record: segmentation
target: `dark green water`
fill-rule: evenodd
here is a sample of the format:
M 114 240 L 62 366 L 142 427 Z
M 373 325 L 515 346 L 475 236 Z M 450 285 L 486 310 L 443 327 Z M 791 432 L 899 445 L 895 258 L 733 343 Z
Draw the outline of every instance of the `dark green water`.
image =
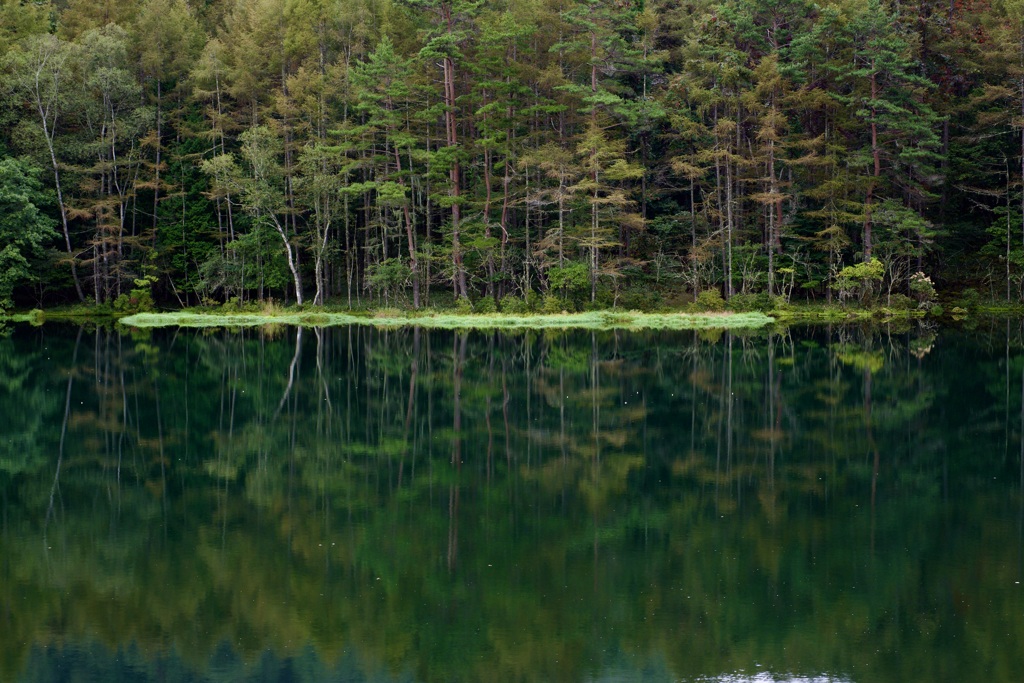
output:
M 160 331 L 134 336 L 97 328 L 17 327 L 0 340 L 0 681 L 43 681 L 1019 681 L 1024 673 L 1024 439 L 1024 348 L 1017 324 L 971 331 L 798 329 L 785 333 L 580 333 L 508 334 L 283 328 L 236 332 Z

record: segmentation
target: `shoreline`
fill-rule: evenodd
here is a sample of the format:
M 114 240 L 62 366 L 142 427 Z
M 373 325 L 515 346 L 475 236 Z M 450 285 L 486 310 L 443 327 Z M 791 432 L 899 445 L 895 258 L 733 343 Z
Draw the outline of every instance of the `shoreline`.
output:
M 579 313 L 513 315 L 509 314 L 460 314 L 454 313 L 353 315 L 349 313 L 306 311 L 284 311 L 277 313 L 206 313 L 182 311 L 159 313 L 139 313 L 118 319 L 121 325 L 138 328 L 177 327 L 203 328 L 218 327 L 251 327 L 272 324 L 283 324 L 316 327 L 358 325 L 381 327 L 419 327 L 431 329 L 466 329 L 487 330 L 510 329 L 585 329 L 589 330 L 634 329 L 670 330 L 760 328 L 773 323 L 775 319 L 762 313 L 646 313 L 634 311 L 602 311 Z
M 797 304 L 767 311 L 710 311 L 676 310 L 653 312 L 613 309 L 574 313 L 479 313 L 431 309 L 420 310 L 388 309 L 350 311 L 269 307 L 258 309 L 227 311 L 215 308 L 194 308 L 168 311 L 131 313 L 104 308 L 74 307 L 0 313 L 0 324 L 17 323 L 39 325 L 46 323 L 114 323 L 138 329 L 169 327 L 204 328 L 237 328 L 270 325 L 293 325 L 313 327 L 360 325 L 385 328 L 418 327 L 433 329 L 476 329 L 480 330 L 547 329 L 622 330 L 757 329 L 772 325 L 837 324 L 882 324 L 928 318 L 948 322 L 961 320 L 965 317 L 1016 317 L 1024 315 L 1024 307 L 982 304 L 969 310 L 954 307 L 947 315 L 915 309 L 893 309 L 885 307 L 849 307 Z

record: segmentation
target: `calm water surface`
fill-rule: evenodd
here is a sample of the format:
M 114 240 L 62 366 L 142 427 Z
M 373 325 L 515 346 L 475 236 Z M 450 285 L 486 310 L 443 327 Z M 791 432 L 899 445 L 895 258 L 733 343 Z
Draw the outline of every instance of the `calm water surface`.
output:
M 1024 675 L 1024 438 L 1024 347 L 1017 323 L 967 331 L 819 329 L 774 333 L 470 333 L 354 328 L 124 333 L 93 327 L 9 327 L 0 344 L 0 681 L 32 681 L 567 681 L 1020 681 Z

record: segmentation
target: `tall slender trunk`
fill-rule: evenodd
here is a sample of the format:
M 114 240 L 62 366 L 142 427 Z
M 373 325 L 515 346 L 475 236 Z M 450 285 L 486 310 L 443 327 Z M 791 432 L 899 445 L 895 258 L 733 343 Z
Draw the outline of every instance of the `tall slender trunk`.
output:
M 870 126 L 873 163 L 873 176 L 868 186 L 865 203 L 864 235 L 864 262 L 870 262 L 872 254 L 872 230 L 873 226 L 872 211 L 873 195 L 876 184 L 881 175 L 880 164 L 880 150 L 878 145 L 877 112 L 873 105 L 871 111 L 871 121 Z M 871 65 L 872 72 L 870 77 L 871 91 L 871 97 L 873 102 L 878 96 L 877 76 L 874 70 L 874 60 Z
M 697 244 L 696 235 L 696 216 L 695 193 L 695 178 L 691 177 L 689 190 L 690 198 L 690 211 L 691 219 L 690 223 L 691 235 L 691 246 L 690 259 L 694 264 L 693 270 L 694 276 L 694 289 L 693 294 L 695 301 L 699 291 L 699 271 L 695 265 L 695 257 Z
M 774 296 L 775 270 L 775 257 L 777 253 L 781 253 L 781 242 L 779 232 L 783 218 L 782 213 L 782 201 L 779 191 L 775 166 L 775 139 L 770 139 L 769 143 L 768 166 L 769 188 L 772 198 L 772 204 L 769 208 L 769 222 L 768 249 L 769 271 L 768 275 L 769 285 L 769 294 Z M 772 112 L 775 112 L 775 97 L 773 92 L 772 101 Z
M 54 174 L 55 186 L 61 220 L 62 231 L 69 260 L 76 292 L 80 302 L 85 302 L 85 297 L 77 271 L 75 256 L 71 245 L 67 207 L 65 202 L 61 183 L 60 166 L 56 158 L 54 142 L 56 123 L 56 115 L 54 115 L 54 123 L 52 127 L 49 122 L 50 113 L 47 106 L 43 104 L 41 92 L 42 86 L 40 82 L 41 69 L 35 73 L 35 102 L 46 142 Z
M 292 148 L 294 140 L 291 122 L 289 115 L 290 104 L 290 93 L 287 86 L 287 66 L 286 61 L 282 60 L 281 69 L 281 85 L 283 98 L 282 109 L 284 136 L 284 162 L 286 201 L 288 209 L 288 214 L 285 218 L 285 228 L 290 227 L 290 232 L 293 236 L 298 234 L 297 215 L 295 208 L 294 175 Z M 302 306 L 303 298 L 301 290 L 301 279 L 299 269 L 300 250 L 286 239 L 289 267 L 292 273 L 296 291 L 296 303 Z
M 410 205 L 411 199 L 408 195 L 404 197 L 403 204 L 403 211 L 409 254 L 409 265 L 412 277 L 413 295 L 413 304 L 416 309 L 420 308 L 419 266 L 416 250 L 413 219 Z M 394 154 L 399 184 L 405 189 L 405 182 L 402 176 L 402 165 L 400 151 L 395 145 Z
M 723 281 L 727 281 L 728 275 L 728 263 L 726 255 L 727 249 L 726 239 L 725 213 L 722 200 L 721 159 L 719 155 L 720 144 L 716 130 L 715 152 L 715 179 L 716 183 L 715 190 L 715 200 L 718 217 L 719 234 L 722 244 L 722 257 Z M 723 289 L 727 294 L 728 290 L 727 283 L 723 282 Z M 716 113 L 716 128 L 717 126 L 717 111 Z
M 492 197 L 491 177 L 492 173 L 491 168 L 491 151 L 488 149 L 484 149 L 484 174 L 485 196 L 483 210 L 484 234 L 485 239 L 489 243 L 492 233 L 491 229 L 490 216 Z M 488 277 L 486 288 L 486 295 L 490 297 L 495 297 L 494 283 L 495 279 L 493 249 L 488 247 L 486 266 Z
M 460 185 L 461 169 L 457 156 L 453 161 L 449 170 L 450 194 L 452 201 L 451 211 L 452 221 L 452 245 L 453 287 L 456 298 L 468 296 L 460 239 L 461 199 Z M 446 142 L 448 147 L 454 148 L 458 145 L 457 134 L 455 69 L 454 60 L 449 56 L 445 56 L 443 60 L 444 91 L 445 101 Z M 454 33 L 454 19 L 451 5 L 444 4 L 442 10 L 449 35 Z
M 734 292 L 733 275 L 733 233 L 734 227 L 733 204 L 733 182 L 732 163 L 731 159 L 727 157 L 725 161 L 726 179 L 726 221 L 727 233 L 726 237 L 727 259 L 726 299 L 732 298 Z
M 158 209 L 160 197 L 160 181 L 162 142 L 162 89 L 159 77 L 156 77 L 156 84 L 157 91 L 156 104 L 156 145 L 154 175 L 154 192 L 152 214 L 152 231 L 153 229 L 152 242 L 155 247 L 157 237 L 156 233 L 158 224 Z
M 598 190 L 599 184 L 599 160 L 596 147 L 591 149 L 592 177 L 594 187 L 591 206 L 591 303 L 596 301 L 597 274 L 599 261 L 597 236 L 599 229 L 599 210 L 598 206 L 599 196 Z M 592 30 L 591 35 L 591 92 L 595 99 L 598 90 L 597 67 L 597 35 Z M 597 114 L 596 105 L 591 108 L 590 117 L 591 121 L 592 135 L 597 133 Z
M 298 265 L 298 257 L 297 250 L 290 242 L 287 232 L 287 221 L 283 224 L 278 220 L 276 216 L 271 216 L 272 223 L 279 235 L 285 248 L 288 266 L 293 278 L 296 296 L 296 302 L 299 306 L 303 305 L 303 300 L 301 274 Z
M 1005 174 L 1005 193 L 1007 204 L 1006 209 L 1006 225 L 1007 233 L 1005 241 L 1004 266 L 1005 264 L 1005 296 L 1008 303 L 1011 298 L 1011 244 L 1012 240 L 1011 181 L 1009 158 L 1004 158 Z
M 500 273 L 499 296 L 504 296 L 505 292 L 505 280 L 507 265 L 507 250 L 509 238 L 508 227 L 510 204 L 510 196 L 509 191 L 511 179 L 510 172 L 510 155 L 506 154 L 504 165 L 504 172 L 502 182 L 502 190 L 503 194 L 500 221 L 501 238 L 500 239 L 500 264 L 499 269 Z
M 502 206 L 500 220 L 500 228 L 501 232 L 499 276 L 500 280 L 498 290 L 499 297 L 503 297 L 505 292 L 507 261 L 507 250 L 509 238 L 508 229 L 510 202 L 511 163 L 512 140 L 513 134 L 510 126 L 506 133 L 506 145 L 502 185 Z M 510 101 L 506 111 L 507 120 L 512 121 L 513 107 Z M 506 76 L 506 85 L 510 88 L 511 80 L 510 76 Z
M 599 199 L 597 187 L 599 180 L 599 173 L 595 167 L 593 176 L 594 180 L 594 190 L 592 198 L 591 217 L 591 299 L 592 303 L 596 301 L 596 292 L 597 278 L 599 263 L 599 251 L 597 239 L 599 228 L 599 218 L 598 203 Z M 595 159 L 594 163 L 597 163 L 595 154 Z
M 223 117 L 220 80 L 218 72 L 215 81 L 215 92 L 217 112 L 217 127 L 219 134 L 220 150 L 220 154 L 226 154 L 226 144 L 224 132 L 221 122 Z M 234 242 L 235 238 L 234 230 L 232 201 L 230 191 L 225 194 L 228 227 L 228 236 L 230 242 Z

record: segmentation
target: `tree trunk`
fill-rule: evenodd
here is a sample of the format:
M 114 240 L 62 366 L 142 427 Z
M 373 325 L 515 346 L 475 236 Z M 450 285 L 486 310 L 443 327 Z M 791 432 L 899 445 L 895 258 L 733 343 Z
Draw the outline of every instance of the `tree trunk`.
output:
M 876 108 L 872 105 L 871 112 L 871 140 L 873 163 L 873 175 L 866 194 L 864 228 L 864 262 L 870 262 L 872 255 L 872 203 L 875 186 L 881 174 L 880 167 L 880 150 L 878 145 L 877 116 Z M 872 71 L 870 79 L 871 87 L 871 97 L 873 101 L 877 98 L 878 91 L 876 74 L 874 70 L 874 62 L 871 63 Z
M 460 183 L 461 169 L 457 158 L 453 160 L 449 173 L 452 222 L 452 243 L 453 287 L 456 299 L 468 296 L 460 239 Z M 456 96 L 454 62 L 450 57 L 446 56 L 443 61 L 444 89 L 446 110 L 445 115 L 447 139 L 446 144 L 453 149 L 457 146 L 456 111 Z M 449 33 L 453 33 L 453 19 L 450 5 L 444 5 L 445 18 Z
M 409 265 L 412 277 L 413 295 L 413 304 L 415 309 L 420 309 L 420 298 L 418 258 L 417 259 L 414 231 L 414 226 L 410 204 L 411 200 L 407 195 L 403 202 L 403 211 L 409 254 Z M 402 169 L 400 150 L 395 146 L 394 153 L 396 167 L 399 178 L 398 183 L 405 189 L 405 180 L 401 177 Z
M 55 133 L 48 124 L 48 115 L 40 97 L 38 93 L 39 85 L 37 72 L 36 83 L 37 92 L 36 99 L 36 104 L 47 145 L 54 175 L 56 192 L 61 219 L 62 229 L 67 254 L 70 261 L 73 279 L 79 301 L 84 303 L 85 297 L 79 278 L 74 254 L 71 245 L 67 209 L 62 190 L 59 165 L 55 155 L 54 138 Z

